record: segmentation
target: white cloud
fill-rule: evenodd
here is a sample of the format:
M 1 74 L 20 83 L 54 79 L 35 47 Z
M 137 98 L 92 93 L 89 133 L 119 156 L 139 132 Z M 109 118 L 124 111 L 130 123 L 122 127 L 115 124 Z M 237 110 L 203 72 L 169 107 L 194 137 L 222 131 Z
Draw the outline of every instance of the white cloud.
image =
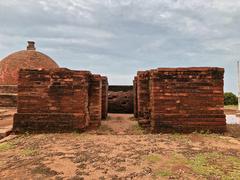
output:
M 38 48 L 55 59 L 60 65 L 75 69 L 88 69 L 109 75 L 110 82 L 117 84 L 132 83 L 133 74 L 140 70 L 163 66 L 223 66 L 226 70 L 226 74 L 225 89 L 236 91 L 236 80 L 235 61 L 240 55 L 240 39 L 239 35 L 240 23 L 240 1 L 230 0 L 126 0 L 51 0 L 0 0 L 0 20 L 1 24 L 0 33 L 0 57 L 3 57 L 12 51 L 24 49 L 26 45 L 25 42 L 30 39 L 35 40 Z

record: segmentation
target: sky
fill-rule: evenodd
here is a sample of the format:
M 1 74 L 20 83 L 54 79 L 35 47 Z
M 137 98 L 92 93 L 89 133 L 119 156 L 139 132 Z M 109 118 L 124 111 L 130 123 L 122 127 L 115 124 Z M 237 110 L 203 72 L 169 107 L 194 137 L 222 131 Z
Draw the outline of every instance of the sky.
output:
M 13 52 L 25 49 L 29 39 L 35 41 L 37 50 L 42 52 L 48 55 L 56 61 L 61 67 L 65 67 L 76 70 L 89 70 L 93 72 L 108 76 L 110 85 L 126 85 L 131 84 L 134 76 L 138 70 L 146 70 L 159 67 L 181 67 L 204 66 L 225 67 L 225 72 L 224 87 L 225 91 L 237 92 L 237 70 L 236 66 L 237 60 L 240 60 L 240 1 L 236 0 L 23 0 L 0 0 L 0 60 Z

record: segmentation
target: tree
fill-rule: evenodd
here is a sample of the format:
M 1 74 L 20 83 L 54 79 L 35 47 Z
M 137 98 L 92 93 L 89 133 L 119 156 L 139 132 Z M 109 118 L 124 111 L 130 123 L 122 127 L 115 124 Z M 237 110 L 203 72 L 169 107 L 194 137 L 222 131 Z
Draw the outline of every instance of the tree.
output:
M 238 103 L 238 99 L 236 95 L 231 92 L 228 92 L 224 93 L 224 105 L 237 105 Z

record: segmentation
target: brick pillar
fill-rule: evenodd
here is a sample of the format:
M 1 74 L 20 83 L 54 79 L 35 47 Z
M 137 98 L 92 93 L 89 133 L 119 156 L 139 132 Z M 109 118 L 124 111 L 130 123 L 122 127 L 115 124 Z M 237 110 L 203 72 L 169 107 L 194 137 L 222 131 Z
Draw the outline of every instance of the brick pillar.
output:
M 106 76 L 102 76 L 102 119 L 106 119 L 107 118 L 108 108 L 108 80 Z
M 133 82 L 133 88 L 134 102 L 134 117 L 137 118 L 138 116 L 138 108 L 137 103 L 138 105 L 137 92 L 137 76 L 135 76 Z
M 102 113 L 102 77 L 99 75 L 94 75 L 96 74 L 92 75 L 90 81 L 89 98 L 90 102 L 89 103 L 90 121 L 89 126 L 91 128 L 95 128 L 100 126 L 101 125 Z
M 141 126 L 148 127 L 150 126 L 150 105 L 150 100 L 149 83 L 149 71 L 139 71 L 137 74 L 137 106 L 138 110 L 137 112 L 139 119 L 139 123 Z

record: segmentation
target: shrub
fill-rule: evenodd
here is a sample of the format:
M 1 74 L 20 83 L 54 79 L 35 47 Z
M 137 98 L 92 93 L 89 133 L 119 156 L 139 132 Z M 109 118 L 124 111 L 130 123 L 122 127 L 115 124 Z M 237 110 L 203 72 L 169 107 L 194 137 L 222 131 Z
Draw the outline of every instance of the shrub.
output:
M 228 92 L 224 93 L 224 105 L 237 105 L 238 103 L 238 99 L 236 95 L 231 92 Z

